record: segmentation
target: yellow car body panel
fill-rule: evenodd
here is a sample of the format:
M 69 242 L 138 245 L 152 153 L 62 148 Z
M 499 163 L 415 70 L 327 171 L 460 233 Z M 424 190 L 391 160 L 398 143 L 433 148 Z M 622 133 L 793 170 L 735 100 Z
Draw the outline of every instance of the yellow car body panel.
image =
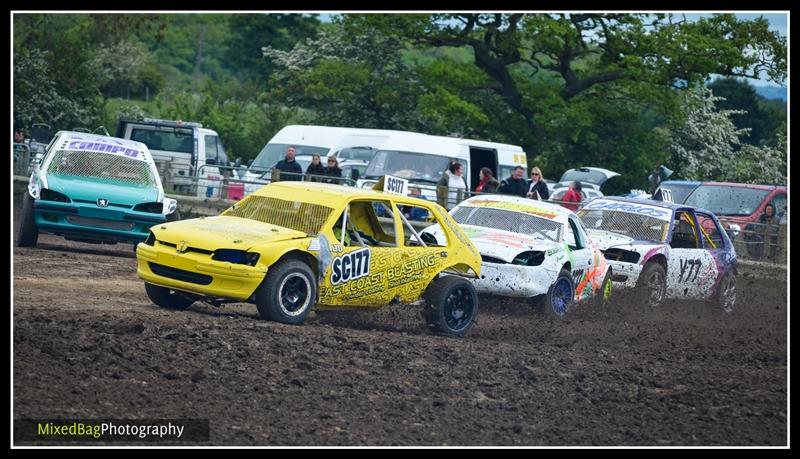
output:
M 278 182 L 264 186 L 218 216 L 160 224 L 150 228 L 154 236 L 137 246 L 138 276 L 146 282 L 204 297 L 231 299 L 244 301 L 251 300 L 272 265 L 291 252 L 293 256 L 307 261 L 318 277 L 318 307 L 379 307 L 396 300 L 407 302 L 419 300 L 432 280 L 443 271 L 475 276 L 480 274 L 481 259 L 479 252 L 448 213 L 436 203 L 409 197 L 337 185 L 303 182 Z M 423 208 L 440 222 L 447 236 L 447 246 L 422 246 L 400 217 L 398 206 L 405 205 Z M 369 245 L 365 247 L 349 245 L 356 241 L 339 241 L 334 228 L 345 210 L 355 225 L 379 244 L 397 244 L 393 247 Z M 253 266 L 212 259 L 218 249 L 240 250 L 259 255 Z M 395 216 L 379 218 L 372 209 L 375 201 L 384 202 Z M 396 236 L 387 233 L 382 225 L 388 225 Z

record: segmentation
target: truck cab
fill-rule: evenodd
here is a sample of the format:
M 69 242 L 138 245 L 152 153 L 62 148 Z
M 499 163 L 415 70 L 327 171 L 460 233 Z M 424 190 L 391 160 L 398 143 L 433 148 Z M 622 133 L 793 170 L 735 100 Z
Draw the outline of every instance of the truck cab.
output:
M 166 191 L 181 194 L 195 194 L 201 197 L 218 197 L 220 190 L 218 183 L 223 177 L 218 165 L 225 167 L 230 164 L 219 134 L 213 130 L 204 127 L 199 123 L 145 118 L 141 120 L 119 120 L 116 137 L 140 142 L 146 145 L 154 158 Z

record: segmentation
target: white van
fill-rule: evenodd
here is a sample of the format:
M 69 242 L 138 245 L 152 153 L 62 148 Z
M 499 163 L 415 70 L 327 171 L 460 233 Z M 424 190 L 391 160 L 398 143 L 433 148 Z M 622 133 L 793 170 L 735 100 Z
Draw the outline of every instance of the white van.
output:
M 295 147 L 297 157 L 311 156 L 318 153 L 321 157 L 330 156 L 337 156 L 342 149 L 354 147 L 367 147 L 375 149 L 384 143 L 391 135 L 400 131 L 319 126 L 291 125 L 283 128 L 274 135 L 257 156 L 249 167 L 255 171 L 269 170 L 279 161 L 284 159 L 287 148 L 291 146 Z M 356 159 L 369 161 L 372 155 L 368 151 L 362 154 L 354 153 L 347 153 L 342 159 Z
M 370 187 L 383 175 L 391 175 L 407 179 L 413 185 L 417 185 L 427 199 L 436 199 L 436 185 L 451 161 L 455 160 L 462 164 L 463 174 L 469 191 L 473 191 L 479 182 L 479 175 L 481 168 L 488 167 L 499 181 L 511 175 L 511 171 L 517 166 L 527 167 L 526 155 L 520 146 L 468 139 L 412 133 L 403 133 L 395 135 L 379 148 L 374 158 L 359 181 L 359 186 Z
M 316 126 L 289 125 L 283 128 L 270 140 L 250 166 L 245 180 L 252 181 L 266 180 L 272 167 L 285 157 L 286 150 L 290 145 L 296 148 L 296 156 L 304 166 L 303 159 L 315 154 L 339 157 L 340 161 L 367 160 L 370 164 L 359 178 L 358 186 L 371 187 L 381 175 L 387 174 L 408 178 L 411 184 L 418 184 L 428 199 L 435 199 L 435 188 L 450 160 L 456 160 L 463 165 L 465 178 L 469 190 L 473 190 L 478 185 L 480 168 L 487 167 L 492 170 L 498 181 L 508 177 L 515 166 L 527 167 L 526 155 L 520 146 L 477 140 L 431 135 L 405 131 Z M 247 194 L 254 191 L 259 185 L 249 183 L 246 187 Z

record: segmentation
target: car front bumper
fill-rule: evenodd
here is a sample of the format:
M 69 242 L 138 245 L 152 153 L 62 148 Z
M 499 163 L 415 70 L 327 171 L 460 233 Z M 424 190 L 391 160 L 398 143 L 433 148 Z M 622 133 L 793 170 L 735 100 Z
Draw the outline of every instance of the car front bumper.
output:
M 541 266 L 523 266 L 511 264 L 500 264 L 488 262 L 482 262 L 481 273 L 479 278 L 471 280 L 479 293 L 489 294 L 501 296 L 528 298 L 540 295 L 546 294 L 550 287 L 557 277 L 557 272 Z
M 193 252 L 178 253 L 174 247 L 166 246 L 156 242 L 154 247 L 140 242 L 137 247 L 137 273 L 140 278 L 149 283 L 206 297 L 225 298 L 245 301 L 250 299 L 265 277 L 267 270 L 246 265 L 212 260 L 210 255 Z
M 614 284 L 614 288 L 627 289 L 635 288 L 639 277 L 643 268 L 643 266 L 638 263 L 629 263 L 606 259 L 607 262 L 613 271 L 612 281 Z
M 137 243 L 146 239 L 152 226 L 166 221 L 166 217 L 160 214 L 140 212 L 122 208 L 100 208 L 96 204 L 35 200 L 34 205 L 34 216 L 37 227 L 40 231 L 73 238 L 84 239 L 88 241 L 125 242 Z

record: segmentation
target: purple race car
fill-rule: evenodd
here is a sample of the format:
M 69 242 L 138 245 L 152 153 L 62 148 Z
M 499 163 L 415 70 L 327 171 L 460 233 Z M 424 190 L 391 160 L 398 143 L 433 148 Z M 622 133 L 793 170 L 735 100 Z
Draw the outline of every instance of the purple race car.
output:
M 659 201 L 605 197 L 592 200 L 577 212 L 594 244 L 602 250 L 614 273 L 612 280 L 617 283 L 616 287 L 634 289 L 640 300 L 652 307 L 658 307 L 666 298 L 708 300 L 727 313 L 733 312 L 736 300 L 735 279 L 737 271 L 736 254 L 730 238 L 714 214 L 708 211 L 690 206 Z

